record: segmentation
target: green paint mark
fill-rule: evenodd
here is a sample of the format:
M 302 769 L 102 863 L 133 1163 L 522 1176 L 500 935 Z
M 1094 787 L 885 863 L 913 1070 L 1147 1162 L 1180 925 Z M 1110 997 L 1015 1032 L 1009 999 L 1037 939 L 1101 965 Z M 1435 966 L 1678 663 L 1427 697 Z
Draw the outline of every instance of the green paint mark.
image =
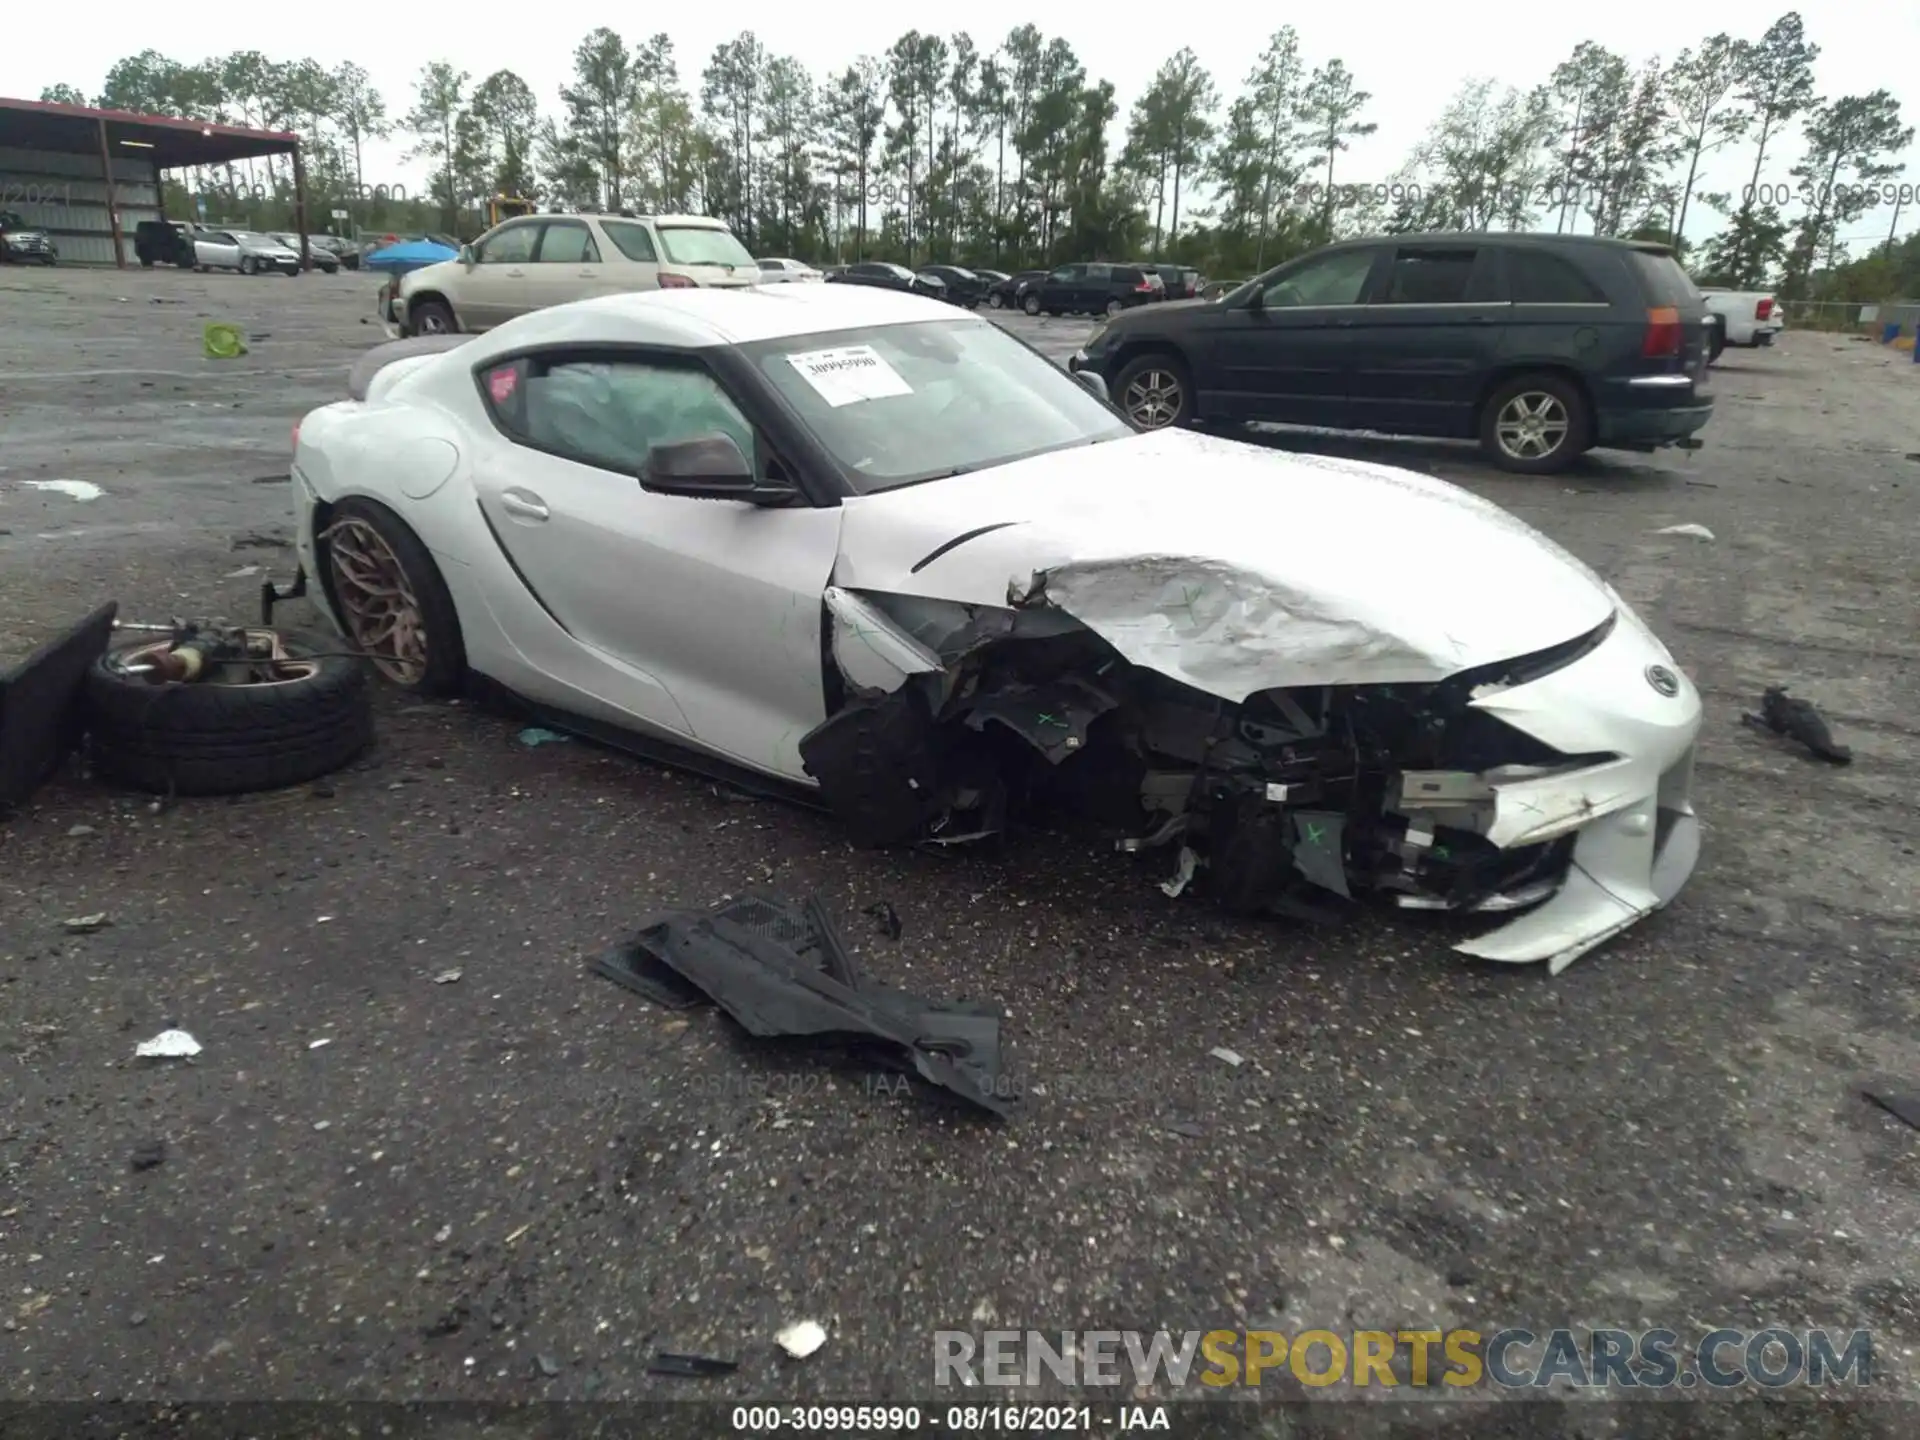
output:
M 1306 837 L 1309 843 L 1321 847 L 1324 843 L 1324 831 L 1319 824 L 1312 822 L 1306 822 Z
M 1070 723 L 1065 719 L 1056 717 L 1046 713 L 1042 713 L 1037 716 L 1036 724 L 1061 728 L 1071 728 Z
M 1190 622 L 1197 627 L 1201 624 L 1194 609 L 1195 602 L 1204 594 L 1205 586 L 1190 587 L 1182 586 L 1183 597 L 1180 603 L 1172 608 L 1185 611 Z

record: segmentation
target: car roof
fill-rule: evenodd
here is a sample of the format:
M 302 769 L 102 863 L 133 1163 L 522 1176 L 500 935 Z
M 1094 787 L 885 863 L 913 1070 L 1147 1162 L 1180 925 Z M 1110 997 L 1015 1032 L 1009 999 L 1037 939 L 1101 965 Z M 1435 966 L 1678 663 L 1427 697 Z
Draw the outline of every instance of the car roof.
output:
M 1403 234 L 1386 234 L 1355 238 L 1327 248 L 1380 244 L 1438 246 L 1454 248 L 1469 247 L 1490 242 L 1518 242 L 1533 245 L 1610 248 L 1656 252 L 1666 251 L 1668 247 L 1657 242 L 1639 241 L 1609 236 L 1521 232 L 1484 231 L 1474 232 L 1451 231 Z
M 572 343 L 655 345 L 690 348 L 752 343 L 831 331 L 942 320 L 985 325 L 991 322 L 927 298 L 867 287 L 770 285 L 735 288 L 676 288 L 597 297 L 532 312 L 488 333 L 485 348 L 495 354 L 529 347 Z

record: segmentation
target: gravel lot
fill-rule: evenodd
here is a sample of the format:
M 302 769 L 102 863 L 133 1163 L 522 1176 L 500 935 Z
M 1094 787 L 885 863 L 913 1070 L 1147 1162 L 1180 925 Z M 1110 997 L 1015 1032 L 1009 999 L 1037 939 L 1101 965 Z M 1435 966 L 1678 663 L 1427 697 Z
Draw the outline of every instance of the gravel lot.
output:
M 1512 479 L 1447 446 L 1271 436 L 1440 473 L 1517 511 L 1605 573 L 1670 642 L 1709 706 L 1698 785 L 1707 855 L 1680 903 L 1555 979 L 1451 956 L 1446 926 L 1374 917 L 1331 932 L 1227 922 L 1158 891 L 1159 874 L 1040 835 L 961 855 L 855 853 L 828 822 L 578 744 L 522 748 L 509 720 L 384 697 L 378 753 L 322 788 L 173 808 L 63 780 L 0 832 L 0 1385 L 9 1397 L 927 1398 L 936 1328 L 1477 1327 L 1871 1327 L 1884 1382 L 1907 1390 L 1920 1331 L 1920 1137 L 1857 1096 L 1877 1076 L 1920 1089 L 1915 836 L 1920 759 L 1918 367 L 1862 342 L 1796 332 L 1770 352 L 1729 351 L 1717 375 L 1720 410 L 1696 456 L 1590 458 L 1562 480 Z M 370 278 L 0 271 L 0 654 L 19 653 L 109 596 L 133 619 L 253 611 L 261 567 L 288 575 L 287 431 L 302 412 L 339 395 L 353 354 L 376 341 Z M 585 972 L 584 959 L 648 911 L 754 888 L 821 893 L 876 976 L 933 996 L 994 998 L 1008 1008 L 1009 1067 L 1031 1096 L 1009 1127 L 869 1089 L 857 1072 L 749 1045 L 712 1013 L 669 1016 Z M 1740 729 L 1737 714 L 1779 681 L 1821 704 L 1858 760 L 1833 770 Z M 655 1345 L 738 1357 L 731 1379 L 663 1381 L 644 1372 Z M 133 1043 L 174 1022 L 207 1047 L 193 1064 L 134 1062 Z M 214 318 L 248 329 L 252 354 L 224 365 L 201 358 L 200 328 Z M 803 1365 L 779 1357 L 773 1332 L 803 1317 L 828 1326 L 828 1345 Z M 1055 355 L 1075 349 L 1086 326 L 1015 318 Z M 1430 572 L 1435 605 L 1461 555 L 1381 555 Z M 1689 1405 L 1688 1433 L 1712 1433 L 1749 1406 Z M 884 899 L 905 924 L 891 943 L 859 911 Z M 64 478 L 103 487 L 91 502 L 30 485 Z M 103 910 L 111 928 L 76 938 L 62 919 Z M 1709 526 L 1714 542 L 1652 533 L 1682 521 Z M 136 1172 L 129 1157 L 157 1140 L 165 1163 Z

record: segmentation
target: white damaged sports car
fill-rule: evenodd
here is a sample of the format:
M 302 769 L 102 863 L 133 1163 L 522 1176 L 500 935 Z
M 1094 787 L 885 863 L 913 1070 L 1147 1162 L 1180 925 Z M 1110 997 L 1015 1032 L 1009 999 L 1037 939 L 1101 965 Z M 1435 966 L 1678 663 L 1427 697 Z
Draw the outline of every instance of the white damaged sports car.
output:
M 1369 895 L 1411 909 L 1503 913 L 1503 924 L 1458 949 L 1494 961 L 1566 963 L 1673 899 L 1695 867 L 1700 837 L 1689 796 L 1701 702 L 1665 648 L 1607 583 L 1528 525 L 1457 487 L 1396 468 L 1282 453 L 1187 431 L 1136 432 L 1098 394 L 992 323 L 933 301 L 859 287 L 782 286 L 740 290 L 680 289 L 596 299 L 530 313 L 488 333 L 383 345 L 355 367 L 347 400 L 311 412 L 294 431 L 300 586 L 390 681 L 431 694 L 490 681 L 548 724 L 831 808 L 864 843 L 953 843 L 991 834 L 1039 806 L 1070 807 L 1109 826 L 1121 851 L 1166 847 L 1169 894 L 1193 884 L 1237 912 L 1312 912 Z

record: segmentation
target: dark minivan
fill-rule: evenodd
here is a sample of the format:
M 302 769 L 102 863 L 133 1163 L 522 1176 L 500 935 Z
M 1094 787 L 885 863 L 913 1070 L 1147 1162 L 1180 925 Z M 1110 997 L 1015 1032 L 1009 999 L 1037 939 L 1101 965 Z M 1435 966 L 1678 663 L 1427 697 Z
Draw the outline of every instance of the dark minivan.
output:
M 1014 308 L 1021 304 L 1027 291 L 1045 279 L 1049 272 L 1045 270 L 1021 270 L 991 284 L 986 301 L 991 309 Z
M 1096 314 L 1117 315 L 1123 311 L 1164 298 L 1164 286 L 1157 273 L 1145 266 L 1133 264 L 1087 263 L 1063 265 L 1050 272 L 1043 280 L 1028 287 L 1022 299 L 1022 307 L 1027 315 Z
M 1215 301 L 1171 302 L 1116 317 L 1068 365 L 1100 375 L 1118 406 L 1142 429 L 1186 423 L 1262 421 L 1415 436 L 1475 439 L 1494 462 L 1517 473 L 1557 473 L 1588 449 L 1696 448 L 1713 406 L 1706 384 L 1708 321 L 1703 299 L 1667 246 L 1606 238 L 1519 234 L 1455 233 L 1363 239 L 1330 246 L 1276 268 Z
M 1205 279 L 1199 270 L 1172 264 L 1155 264 L 1148 267 L 1161 277 L 1165 290 L 1165 297 L 1170 300 L 1198 298 L 1205 283 Z

